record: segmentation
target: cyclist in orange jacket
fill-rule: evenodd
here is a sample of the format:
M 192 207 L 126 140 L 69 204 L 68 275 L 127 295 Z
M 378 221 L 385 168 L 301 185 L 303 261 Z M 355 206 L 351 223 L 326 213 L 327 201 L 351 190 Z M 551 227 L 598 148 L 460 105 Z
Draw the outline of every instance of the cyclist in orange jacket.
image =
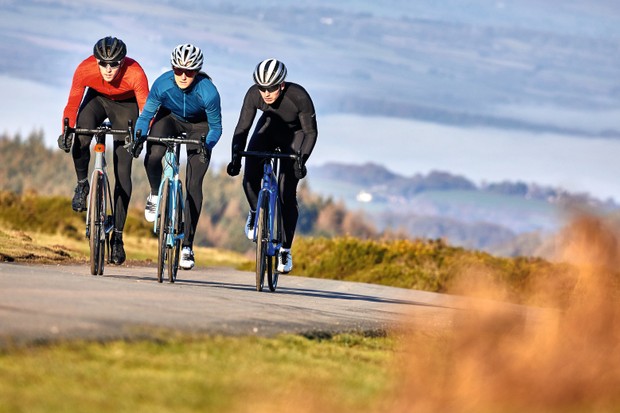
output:
M 108 118 L 114 129 L 127 129 L 129 119 L 135 124 L 136 120 L 146 101 L 149 91 L 147 77 L 141 66 L 134 60 L 126 56 L 127 48 L 122 40 L 108 36 L 97 41 L 93 49 L 93 54 L 79 64 L 74 74 L 67 104 L 62 117 L 69 119 L 69 126 L 90 129 L 97 128 Z M 122 264 L 126 258 L 122 235 L 132 191 L 131 173 L 132 157 L 123 146 L 125 144 L 123 136 L 115 136 L 113 143 L 113 158 L 115 182 L 114 194 L 115 226 L 111 241 L 111 261 L 116 264 Z M 72 202 L 72 209 L 77 212 L 85 211 L 89 190 L 88 173 L 92 135 L 77 135 L 74 143 L 72 136 L 65 137 L 62 133 L 58 140 L 59 147 L 67 153 L 71 150 L 78 182 Z
M 296 165 L 291 159 L 281 160 L 282 178 L 280 182 L 280 198 L 282 203 L 283 243 L 278 255 L 277 270 L 282 273 L 291 272 L 293 265 L 292 256 L 290 252 L 298 218 L 298 208 L 296 196 L 298 183 L 306 174 L 305 164 L 315 145 L 318 133 L 314 105 L 307 91 L 301 86 L 295 83 L 285 81 L 287 69 L 281 61 L 272 58 L 259 62 L 253 73 L 254 83 L 246 93 L 232 141 L 233 155 L 227 169 L 228 174 L 232 176 L 238 175 L 241 167 L 240 157 L 234 155 L 235 150 L 244 151 L 248 136 L 258 109 L 263 112 L 258 120 L 248 146 L 248 151 L 272 151 L 277 146 L 285 153 L 294 153 L 301 152 L 301 163 Z M 263 171 L 260 158 L 246 158 L 243 186 L 250 208 L 245 229 L 246 234 L 251 240 L 256 218 L 255 214 Z

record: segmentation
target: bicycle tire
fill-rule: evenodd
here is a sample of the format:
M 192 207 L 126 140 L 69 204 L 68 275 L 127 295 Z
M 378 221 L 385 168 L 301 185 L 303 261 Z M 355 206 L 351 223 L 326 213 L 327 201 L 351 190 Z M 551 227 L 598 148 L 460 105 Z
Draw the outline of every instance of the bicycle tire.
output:
M 265 273 L 268 269 L 267 243 L 269 242 L 268 213 L 268 200 L 265 196 L 259 209 L 256 223 L 257 225 L 256 256 L 256 291 L 262 291 L 264 286 Z
M 177 208 L 176 209 L 176 215 L 173 227 L 173 232 L 175 239 L 173 247 L 169 249 L 168 262 L 168 277 L 170 283 L 174 283 L 178 274 L 181 240 L 178 236 L 182 230 L 182 219 L 181 198 L 181 193 L 180 189 L 176 191 L 175 198 Z
M 167 248 L 166 241 L 168 230 L 168 216 L 169 204 L 168 200 L 169 194 L 169 179 L 165 178 L 162 188 L 162 192 L 159 198 L 159 215 L 157 218 L 159 223 L 158 228 L 159 233 L 158 240 L 158 252 L 157 275 L 157 281 L 162 284 L 163 280 L 163 276 L 166 260 Z
M 280 274 L 277 270 L 277 253 L 275 257 L 269 257 L 268 270 L 268 284 L 270 291 L 275 292 Z M 276 201 L 276 205 L 274 209 L 275 213 L 274 222 L 274 230 L 276 235 L 274 242 L 281 245 L 282 239 L 282 221 L 280 203 L 278 198 Z
M 101 218 L 106 212 L 102 212 L 105 208 L 105 195 L 103 185 L 103 175 L 100 173 L 95 173 L 91 182 L 92 186 L 91 192 L 89 198 L 89 236 L 90 258 L 90 270 L 92 275 L 103 275 L 105 251 L 105 241 L 104 230 L 105 220 Z

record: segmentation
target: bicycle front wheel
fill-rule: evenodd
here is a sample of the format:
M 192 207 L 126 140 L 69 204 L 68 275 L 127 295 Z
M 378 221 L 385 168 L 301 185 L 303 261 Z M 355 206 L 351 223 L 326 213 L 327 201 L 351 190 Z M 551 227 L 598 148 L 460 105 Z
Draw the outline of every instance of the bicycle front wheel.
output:
M 268 211 L 268 200 L 266 196 L 263 199 L 262 205 L 260 205 L 256 222 L 257 228 L 256 253 L 256 291 L 262 291 L 264 284 L 265 272 L 269 270 L 269 267 L 272 267 L 270 258 L 267 254 L 268 243 L 270 238 L 269 234 Z
M 174 283 L 176 279 L 178 271 L 181 240 L 179 236 L 183 231 L 183 223 L 182 225 L 183 212 L 181 206 L 181 191 L 178 189 L 174 195 L 176 208 L 175 213 L 174 222 L 171 226 L 174 239 L 174 246 L 168 249 L 168 277 L 170 283 Z
M 165 179 L 162 187 L 162 191 L 159 198 L 159 216 L 157 217 L 158 221 L 158 253 L 157 276 L 158 283 L 163 283 L 163 276 L 167 255 L 167 240 L 169 216 L 169 179 Z
M 268 283 L 270 291 L 274 292 L 276 290 L 279 276 L 279 273 L 275 267 L 277 266 L 277 255 L 274 257 L 268 257 Z M 276 235 L 275 240 L 271 241 L 280 245 L 282 241 L 282 221 L 280 203 L 278 197 L 275 208 L 274 226 L 274 230 Z
M 103 275 L 105 252 L 105 199 L 104 177 L 102 173 L 94 173 L 91 184 L 92 186 L 89 198 L 89 215 L 88 219 L 89 225 L 90 266 L 91 275 Z

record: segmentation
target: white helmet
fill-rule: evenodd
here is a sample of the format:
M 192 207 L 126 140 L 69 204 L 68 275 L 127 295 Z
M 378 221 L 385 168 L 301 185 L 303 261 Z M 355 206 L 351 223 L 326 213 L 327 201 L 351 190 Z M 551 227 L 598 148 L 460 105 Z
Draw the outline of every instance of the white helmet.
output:
M 171 54 L 171 63 L 173 67 L 178 68 L 198 71 L 202 68 L 203 60 L 203 55 L 201 49 L 191 44 L 182 44 L 175 47 Z
M 258 85 L 264 87 L 269 87 L 277 85 L 281 83 L 285 80 L 287 73 L 286 65 L 274 58 L 270 58 L 259 63 L 256 67 L 253 74 L 254 82 Z

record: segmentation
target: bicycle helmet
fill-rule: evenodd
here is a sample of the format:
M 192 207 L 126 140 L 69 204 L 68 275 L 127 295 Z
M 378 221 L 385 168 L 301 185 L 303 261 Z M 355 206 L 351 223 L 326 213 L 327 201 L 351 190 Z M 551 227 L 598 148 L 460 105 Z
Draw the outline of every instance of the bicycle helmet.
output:
M 173 67 L 178 68 L 198 71 L 202 68 L 203 62 L 203 53 L 199 48 L 191 44 L 182 44 L 175 47 L 171 54 L 171 63 Z
M 274 58 L 270 58 L 259 63 L 256 67 L 253 74 L 254 82 L 261 87 L 269 87 L 277 85 L 281 83 L 285 80 L 287 73 L 286 65 Z
M 121 40 L 114 37 L 109 36 L 99 40 L 95 45 L 93 51 L 95 58 L 100 61 L 109 62 L 114 62 L 122 60 L 126 56 L 127 50 L 125 43 Z

